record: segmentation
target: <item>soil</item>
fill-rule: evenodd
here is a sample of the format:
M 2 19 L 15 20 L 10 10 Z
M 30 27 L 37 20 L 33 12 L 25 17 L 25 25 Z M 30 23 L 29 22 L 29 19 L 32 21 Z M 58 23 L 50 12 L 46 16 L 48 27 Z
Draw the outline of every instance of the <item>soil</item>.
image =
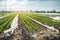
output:
M 4 36 L 4 34 L 2 32 L 0 35 L 0 40 L 60 40 L 60 34 L 58 34 L 54 31 L 46 29 L 48 30 L 44 33 L 35 32 L 31 32 L 26 29 L 21 21 L 21 19 L 19 19 L 18 22 L 18 26 L 19 26 L 14 33 L 9 36 Z

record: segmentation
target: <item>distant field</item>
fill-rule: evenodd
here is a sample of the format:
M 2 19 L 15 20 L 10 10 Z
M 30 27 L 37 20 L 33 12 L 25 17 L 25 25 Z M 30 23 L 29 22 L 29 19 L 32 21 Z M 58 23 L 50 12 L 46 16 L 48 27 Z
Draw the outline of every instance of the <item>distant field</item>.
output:
M 29 18 L 27 17 L 30 17 L 46 25 L 55 27 L 55 28 L 59 29 L 60 27 L 60 21 L 54 20 L 51 18 L 49 17 L 52 16 L 59 16 L 60 18 L 60 14 L 58 13 L 39 13 L 27 12 L 18 12 L 18 15 L 26 29 L 30 30 L 28 31 L 36 30 L 34 31 L 43 30 L 45 29 L 46 31 L 46 27 L 44 27 L 44 26 L 39 24 L 35 22 Z M 7 13 L 0 12 L 0 32 L 4 31 L 2 30 L 8 27 L 9 28 L 11 24 L 11 23 L 15 16 L 16 16 L 17 12 L 16 13 L 14 12 L 5 12 Z

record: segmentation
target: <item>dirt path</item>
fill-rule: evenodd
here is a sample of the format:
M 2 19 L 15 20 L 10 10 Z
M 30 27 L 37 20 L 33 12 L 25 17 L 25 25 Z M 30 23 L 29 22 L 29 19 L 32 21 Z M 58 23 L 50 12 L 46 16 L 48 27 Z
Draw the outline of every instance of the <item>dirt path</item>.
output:
M 30 37 L 30 33 L 25 27 L 21 21 L 21 19 L 19 19 L 18 26 L 20 27 L 21 33 L 21 40 L 32 40 L 31 35 Z

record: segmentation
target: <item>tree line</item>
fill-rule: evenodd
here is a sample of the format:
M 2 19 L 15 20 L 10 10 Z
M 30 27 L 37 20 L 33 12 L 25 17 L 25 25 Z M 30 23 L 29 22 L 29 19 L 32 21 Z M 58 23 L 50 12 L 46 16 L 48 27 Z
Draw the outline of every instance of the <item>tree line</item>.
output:
M 45 11 L 36 11 L 34 12 L 41 13 L 60 13 L 60 11 L 57 12 L 56 10 L 48 11 L 49 10 Z

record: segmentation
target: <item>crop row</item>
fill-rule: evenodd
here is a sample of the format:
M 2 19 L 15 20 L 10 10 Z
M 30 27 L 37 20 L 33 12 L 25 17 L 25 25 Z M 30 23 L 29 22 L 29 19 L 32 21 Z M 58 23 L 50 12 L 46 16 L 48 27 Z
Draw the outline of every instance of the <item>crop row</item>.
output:
M 47 29 L 41 25 L 40 25 L 29 18 L 24 14 L 19 14 L 19 16 L 21 19 L 23 24 L 26 28 L 27 29 L 30 31 L 34 31 L 32 30 L 38 31 L 42 31 L 40 30 L 44 31 L 42 30 Z
M 27 14 L 28 16 L 33 18 L 43 23 L 44 24 L 51 26 L 60 27 L 60 22 L 54 21 L 48 17 L 39 15 L 37 14 Z
M 12 21 L 16 14 L 12 14 L 14 15 L 11 15 L 7 17 L 2 20 L 0 20 L 0 32 L 1 34 L 2 30 L 8 26 L 9 28 L 10 24 L 11 20 Z

